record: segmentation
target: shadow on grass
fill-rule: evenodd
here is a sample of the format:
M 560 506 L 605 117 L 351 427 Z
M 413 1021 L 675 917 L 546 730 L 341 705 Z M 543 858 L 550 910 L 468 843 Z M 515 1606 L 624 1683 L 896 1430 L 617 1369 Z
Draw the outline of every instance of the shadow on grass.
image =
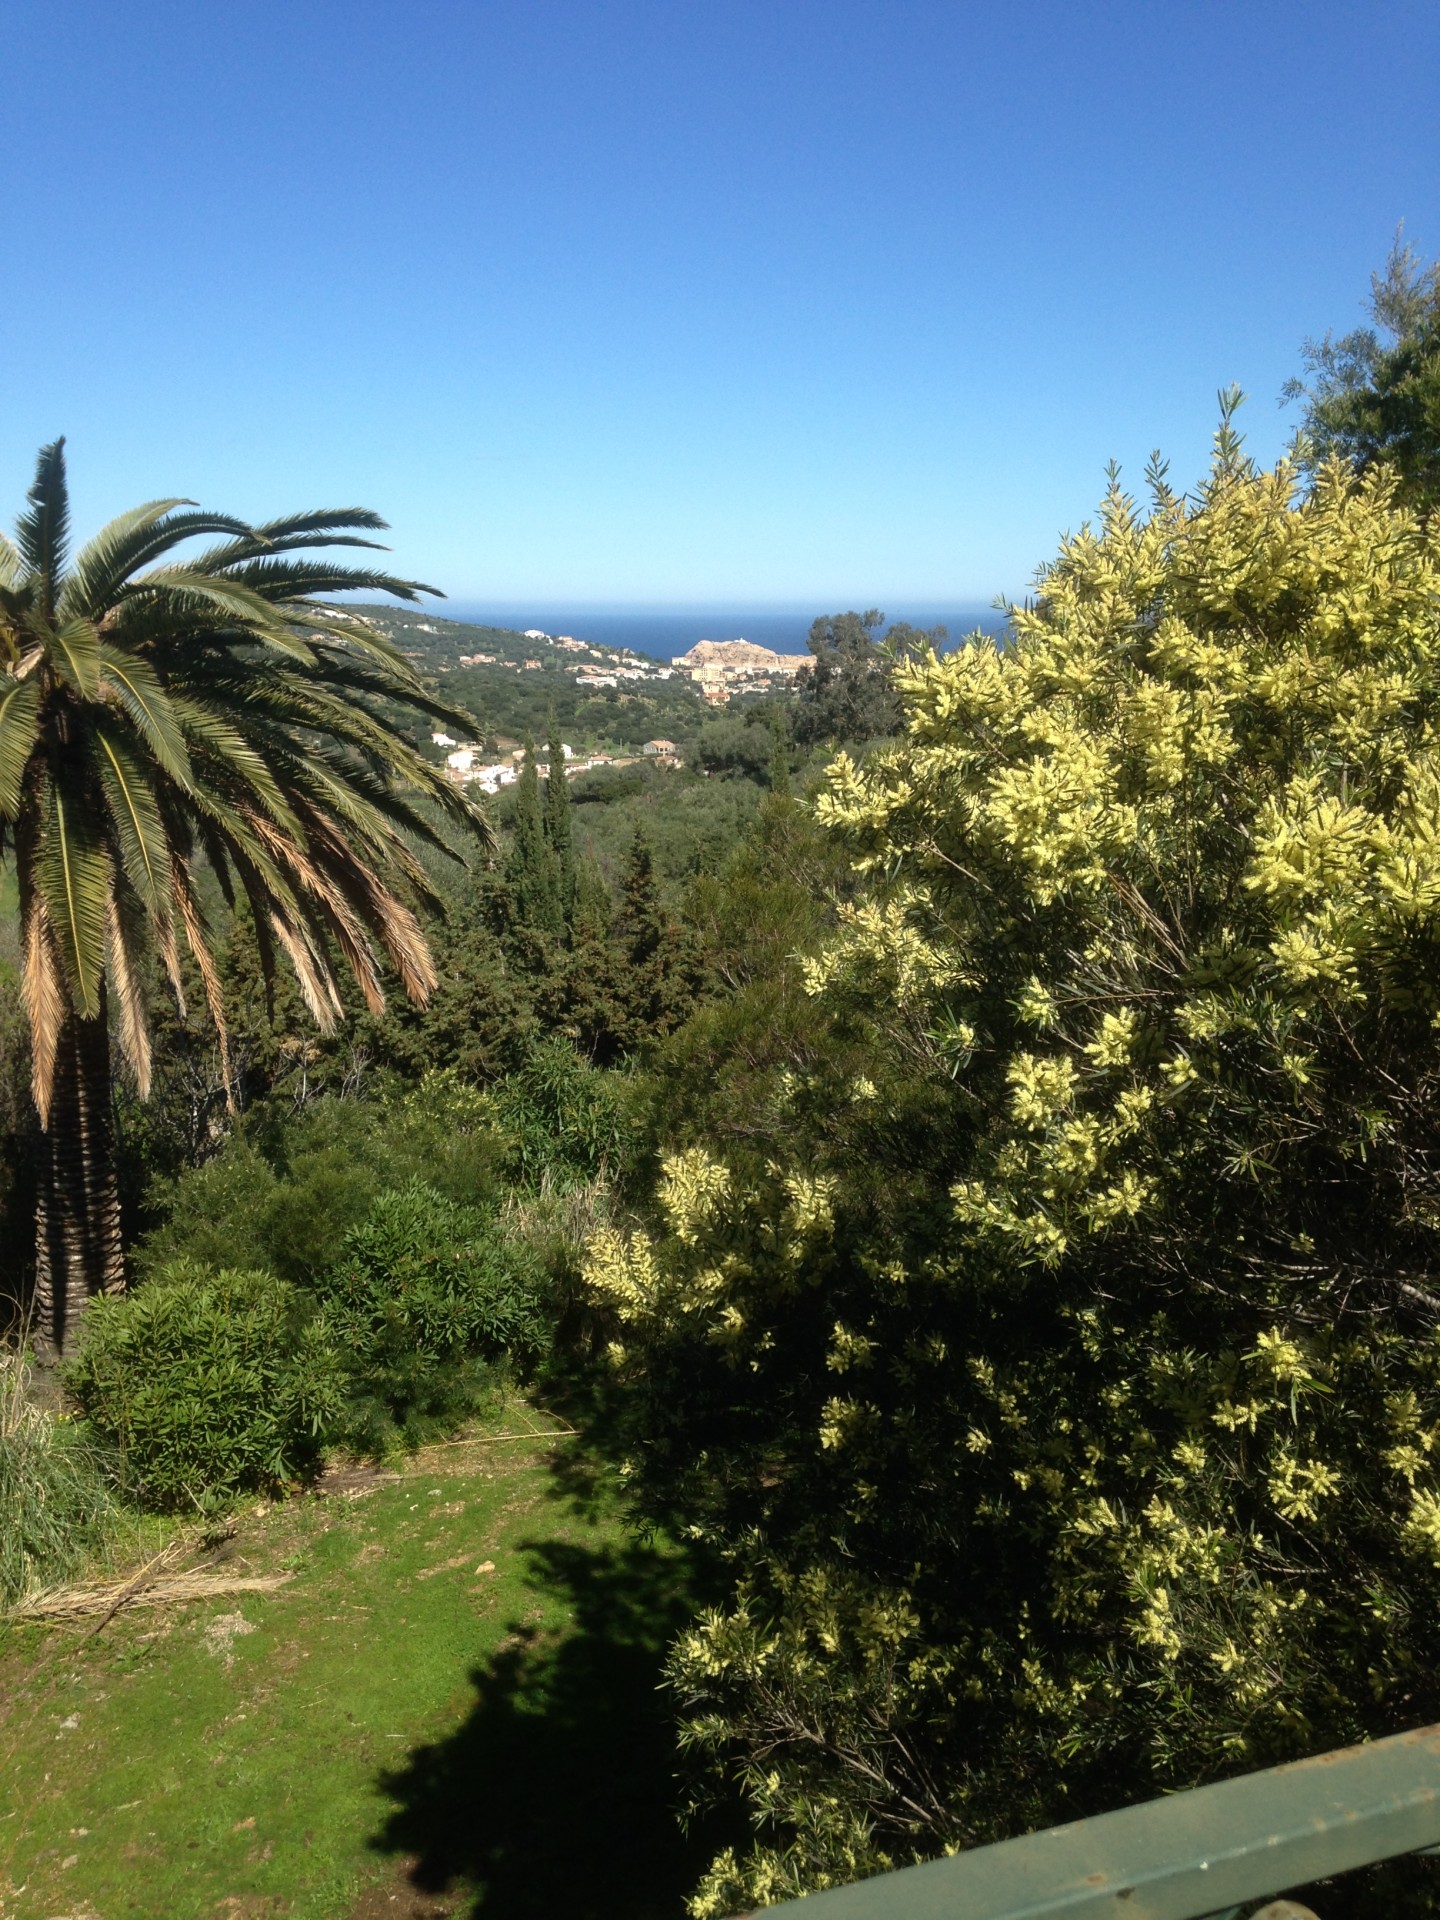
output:
M 470 1674 L 477 1696 L 466 1722 L 446 1740 L 420 1749 L 379 1783 L 396 1805 L 373 1845 L 377 1851 L 411 1857 L 410 1881 L 425 1894 L 459 1894 L 486 1920 L 676 1920 L 714 1846 L 701 1834 L 684 1835 L 678 1826 L 673 1723 L 657 1690 L 666 1644 L 694 1610 L 684 1561 L 674 1554 L 632 1545 L 606 1551 L 548 1541 L 528 1546 L 535 1589 L 566 1606 L 571 1621 L 559 1635 L 515 1625 L 490 1663 Z

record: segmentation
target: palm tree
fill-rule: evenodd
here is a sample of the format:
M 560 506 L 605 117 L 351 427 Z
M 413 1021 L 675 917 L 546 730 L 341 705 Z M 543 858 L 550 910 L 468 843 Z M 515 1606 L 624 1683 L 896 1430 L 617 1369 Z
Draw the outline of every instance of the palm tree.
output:
M 413 1001 L 424 1003 L 437 978 L 413 904 L 429 896 L 419 844 L 446 845 L 433 823 L 443 813 L 488 837 L 486 821 L 386 719 L 396 701 L 452 722 L 465 718 L 430 697 L 406 659 L 366 621 L 318 598 L 354 588 L 414 599 L 433 588 L 334 560 L 316 550 L 378 546 L 364 536 L 386 524 L 361 508 L 307 513 L 253 527 L 178 498 L 148 502 L 113 520 L 70 562 L 63 440 L 43 449 L 14 543 L 0 538 L 0 855 L 13 858 L 19 889 L 23 996 L 32 1046 L 32 1089 L 41 1131 L 34 1318 L 43 1344 L 63 1353 L 91 1296 L 122 1284 L 112 1113 L 111 1025 L 142 1097 L 151 1079 L 146 982 L 164 974 L 184 1009 L 180 947 L 189 949 L 227 1066 L 225 1014 L 199 874 L 206 867 L 230 908 L 246 903 L 267 983 L 282 952 L 317 1023 L 329 1030 L 342 1012 L 336 974 L 348 969 L 372 1010 L 383 1006 L 385 961 Z M 197 536 L 219 540 L 196 558 L 176 559 L 172 550 Z

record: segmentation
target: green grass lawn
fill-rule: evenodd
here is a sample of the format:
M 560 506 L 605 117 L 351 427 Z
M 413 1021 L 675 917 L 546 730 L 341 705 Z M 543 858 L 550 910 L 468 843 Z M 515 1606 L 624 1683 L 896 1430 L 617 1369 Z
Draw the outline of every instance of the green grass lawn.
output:
M 636 1545 L 574 1443 L 498 1442 L 431 1449 L 361 1498 L 335 1494 L 242 1511 L 231 1565 L 243 1572 L 294 1571 L 276 1593 L 235 1595 L 169 1609 L 130 1608 L 94 1636 L 92 1625 L 15 1629 L 0 1646 L 0 1914 L 7 1920 L 122 1920 L 122 1916 L 283 1916 L 319 1920 L 386 1914 L 483 1914 L 487 1920 L 672 1920 L 701 1862 L 674 1822 L 673 1747 L 656 1687 L 663 1643 L 688 1610 L 684 1567 L 668 1549 Z M 532 1417 L 511 1405 L 505 1432 Z

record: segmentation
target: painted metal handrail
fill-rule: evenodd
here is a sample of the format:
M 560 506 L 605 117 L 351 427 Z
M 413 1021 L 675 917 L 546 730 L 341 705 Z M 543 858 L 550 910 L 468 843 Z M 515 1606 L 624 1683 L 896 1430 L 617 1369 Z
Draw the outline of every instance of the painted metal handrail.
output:
M 1321 1879 L 1404 1854 L 1440 1848 L 1440 1726 L 1430 1726 L 975 1849 L 805 1897 L 802 1920 L 1201 1920 Z

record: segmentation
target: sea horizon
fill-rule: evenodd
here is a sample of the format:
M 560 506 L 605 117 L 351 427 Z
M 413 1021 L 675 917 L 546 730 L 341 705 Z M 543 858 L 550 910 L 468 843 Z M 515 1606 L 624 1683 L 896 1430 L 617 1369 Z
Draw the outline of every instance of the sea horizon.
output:
M 598 646 L 628 648 L 647 657 L 665 659 L 681 654 L 701 640 L 747 640 L 783 653 L 807 652 L 809 630 L 817 614 L 812 606 L 714 604 L 689 606 L 582 605 L 548 602 L 524 603 L 457 600 L 433 608 L 436 617 L 520 631 L 535 628 L 552 635 L 567 635 Z M 990 603 L 967 602 L 896 603 L 884 607 L 888 625 L 903 621 L 928 631 L 944 626 L 950 645 L 974 631 L 994 633 L 1005 620 Z

